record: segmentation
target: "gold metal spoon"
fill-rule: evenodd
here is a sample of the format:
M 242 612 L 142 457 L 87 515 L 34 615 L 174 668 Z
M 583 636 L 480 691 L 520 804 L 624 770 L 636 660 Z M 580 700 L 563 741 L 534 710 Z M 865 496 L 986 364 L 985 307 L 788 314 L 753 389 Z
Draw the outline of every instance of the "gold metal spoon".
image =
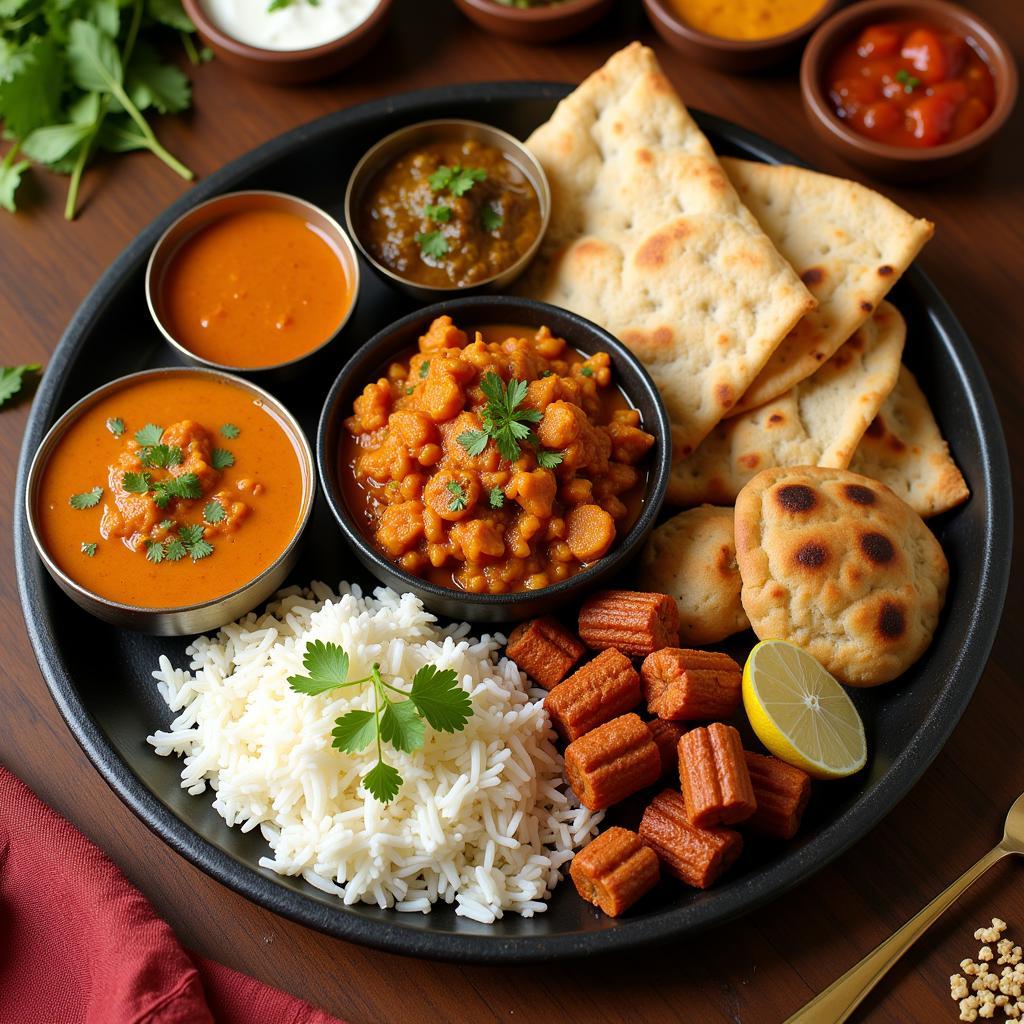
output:
M 949 906 L 975 881 L 997 862 L 1009 854 L 1024 855 L 1024 793 L 1011 806 L 1006 819 L 1003 840 L 884 942 L 836 981 L 788 1019 L 784 1024 L 842 1024 L 894 964 Z

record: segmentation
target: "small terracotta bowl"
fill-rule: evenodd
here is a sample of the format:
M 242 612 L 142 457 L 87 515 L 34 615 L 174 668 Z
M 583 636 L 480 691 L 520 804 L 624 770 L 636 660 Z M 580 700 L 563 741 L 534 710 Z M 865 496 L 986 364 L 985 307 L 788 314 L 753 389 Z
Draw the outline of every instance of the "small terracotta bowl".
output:
M 893 180 L 921 181 L 955 172 L 986 151 L 1011 114 L 1018 94 L 1018 74 L 1012 51 L 988 24 L 971 11 L 943 0 L 869 0 L 844 9 L 819 27 L 807 45 L 802 59 L 800 79 L 805 111 L 818 136 L 845 159 L 878 176 Z M 996 105 L 987 120 L 965 138 L 933 147 L 919 149 L 889 145 L 866 138 L 847 126 L 836 114 L 829 98 L 825 73 L 837 48 L 870 24 L 889 21 L 918 21 L 953 31 L 970 40 L 985 59 L 995 79 Z
M 782 63 L 796 56 L 807 37 L 831 14 L 840 6 L 843 0 L 826 0 L 822 8 L 805 22 L 789 32 L 761 39 L 747 40 L 727 39 L 698 30 L 687 24 L 674 12 L 665 0 L 644 0 L 645 9 L 657 32 L 670 46 L 689 57 L 706 65 L 723 71 L 743 73 L 756 72 Z
M 390 16 L 393 0 L 382 0 L 368 18 L 348 33 L 320 46 L 301 50 L 275 50 L 259 48 L 242 42 L 227 34 L 214 23 L 202 7 L 201 0 L 182 0 L 184 9 L 196 27 L 202 41 L 212 49 L 219 60 L 245 76 L 262 82 L 285 85 L 305 83 L 329 77 L 352 64 L 370 50 L 384 32 Z
M 614 0 L 566 0 L 541 6 L 522 8 L 507 6 L 494 0 L 455 0 L 456 6 L 471 20 L 482 29 L 515 42 L 530 44 L 541 44 L 553 42 L 583 31 L 607 13 L 612 6 Z

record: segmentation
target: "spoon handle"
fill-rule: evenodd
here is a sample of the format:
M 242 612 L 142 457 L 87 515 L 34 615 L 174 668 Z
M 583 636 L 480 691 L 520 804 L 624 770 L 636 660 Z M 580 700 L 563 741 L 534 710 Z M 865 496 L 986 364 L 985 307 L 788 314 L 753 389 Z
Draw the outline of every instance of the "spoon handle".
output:
M 842 1024 L 893 965 L 948 907 L 978 878 L 1010 851 L 999 845 L 983 857 L 900 928 L 836 981 L 788 1019 L 784 1024 Z

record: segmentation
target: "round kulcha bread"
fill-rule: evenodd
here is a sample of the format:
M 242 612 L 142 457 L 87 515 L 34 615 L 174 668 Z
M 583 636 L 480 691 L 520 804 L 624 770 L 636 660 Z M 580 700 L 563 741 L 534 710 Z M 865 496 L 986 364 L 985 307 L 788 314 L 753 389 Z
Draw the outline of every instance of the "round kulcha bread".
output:
M 808 467 L 778 467 L 760 473 L 741 490 L 736 503 L 735 533 L 738 564 L 742 579 L 741 602 L 759 639 L 784 639 L 806 650 L 841 681 L 854 686 L 872 686 L 892 680 L 914 663 L 927 648 L 937 625 L 948 583 L 948 564 L 939 543 L 918 514 L 881 483 L 845 470 Z
M 704 505 L 673 516 L 653 531 L 641 556 L 638 582 L 643 590 L 664 593 L 673 597 L 679 610 L 681 639 L 684 644 L 696 646 L 715 643 L 750 626 L 740 600 L 741 581 L 736 560 L 733 509 Z

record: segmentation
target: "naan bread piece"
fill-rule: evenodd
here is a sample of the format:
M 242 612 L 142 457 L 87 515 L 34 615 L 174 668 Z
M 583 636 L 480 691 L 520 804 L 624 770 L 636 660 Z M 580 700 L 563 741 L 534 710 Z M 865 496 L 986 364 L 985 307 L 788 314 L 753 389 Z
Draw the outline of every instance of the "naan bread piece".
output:
M 970 492 L 962 475 L 952 458 L 927 401 L 911 371 L 902 365 L 895 387 L 864 434 L 849 467 L 853 471 L 882 482 L 924 518 L 938 515 L 966 501 Z
M 552 191 L 552 218 L 539 254 L 518 291 L 574 311 L 600 323 L 642 358 L 662 393 L 672 422 L 676 458 L 689 454 L 747 389 L 780 341 L 815 301 L 737 197 L 708 142 L 660 69 L 652 50 L 635 43 L 615 55 L 559 104 L 551 119 L 534 132 L 526 143 L 544 166 Z
M 885 197 L 857 183 L 792 166 L 776 166 L 723 157 L 721 163 L 740 196 L 778 250 L 801 277 L 818 301 L 818 307 L 803 317 L 774 352 L 758 376 L 728 415 L 737 415 L 772 400 L 813 373 L 868 318 L 933 234 L 932 223 L 916 218 Z
M 721 422 L 690 457 L 673 463 L 667 499 L 673 504 L 687 506 L 703 503 L 732 504 L 741 488 L 760 471 L 776 466 L 819 466 L 846 469 L 860 440 L 895 385 L 907 329 L 901 314 L 890 304 L 884 301 L 870 318 L 839 351 L 814 374 L 777 399 L 747 413 Z

